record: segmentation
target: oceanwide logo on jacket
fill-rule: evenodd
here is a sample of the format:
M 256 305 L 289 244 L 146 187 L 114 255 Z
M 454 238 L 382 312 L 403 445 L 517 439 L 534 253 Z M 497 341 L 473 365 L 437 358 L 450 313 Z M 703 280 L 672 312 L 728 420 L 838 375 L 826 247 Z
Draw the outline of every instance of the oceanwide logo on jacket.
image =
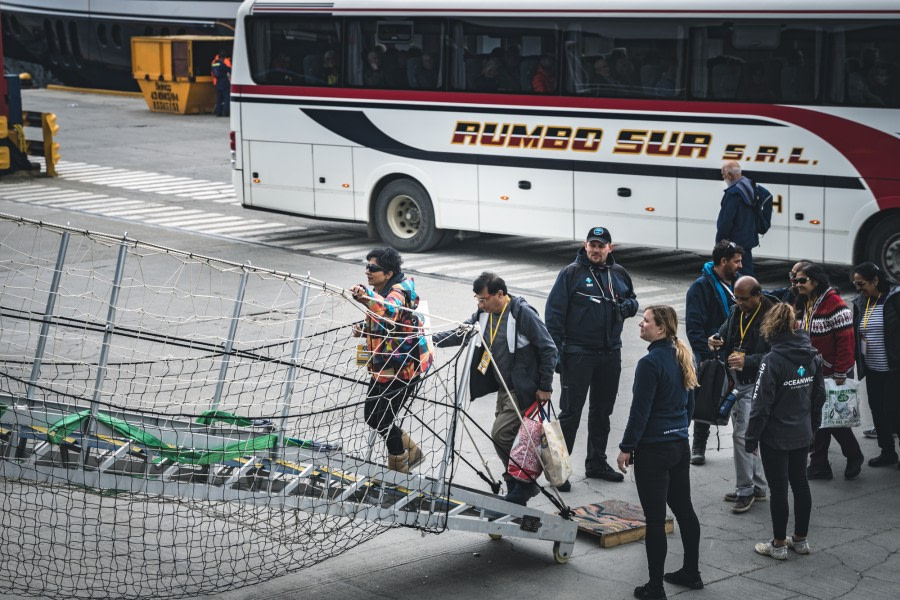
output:
M 789 387 L 792 389 L 797 389 L 811 384 L 813 380 L 813 376 L 804 376 L 808 370 L 805 367 L 801 366 L 797 369 L 796 373 L 798 377 L 794 379 L 788 380 L 783 383 L 783 386 Z

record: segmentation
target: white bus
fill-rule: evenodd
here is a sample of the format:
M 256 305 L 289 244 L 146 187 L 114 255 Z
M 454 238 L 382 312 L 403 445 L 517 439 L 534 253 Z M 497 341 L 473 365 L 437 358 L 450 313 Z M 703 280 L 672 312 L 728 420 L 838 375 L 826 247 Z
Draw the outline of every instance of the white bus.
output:
M 900 279 L 900 7 L 895 0 L 847 2 L 759 0 L 746 9 L 723 9 L 721 2 L 654 0 L 518 0 L 336 0 L 329 2 L 246 0 L 237 15 L 231 112 L 234 183 L 244 207 L 313 217 L 366 222 L 387 243 L 403 251 L 424 252 L 458 230 L 575 239 L 597 223 L 609 228 L 618 242 L 709 252 L 723 188 L 720 171 L 722 159 L 739 159 L 746 174 L 769 189 L 776 199 L 773 226 L 754 255 L 842 263 L 873 259 Z

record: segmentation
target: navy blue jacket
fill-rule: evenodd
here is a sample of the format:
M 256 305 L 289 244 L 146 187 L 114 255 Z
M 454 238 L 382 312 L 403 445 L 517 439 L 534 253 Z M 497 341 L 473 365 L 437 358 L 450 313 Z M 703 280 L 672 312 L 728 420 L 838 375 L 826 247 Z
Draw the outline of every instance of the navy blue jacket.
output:
M 631 278 L 625 269 L 616 263 L 611 252 L 607 257 L 606 264 L 602 267 L 592 266 L 583 247 L 577 253 L 575 261 L 561 270 L 547 300 L 545 310 L 545 322 L 556 346 L 561 352 L 576 353 L 588 353 L 604 350 L 615 350 L 621 348 L 621 335 L 625 319 L 636 314 L 638 306 Z M 609 289 L 610 277 L 614 301 L 609 300 Z
M 693 397 L 685 388 L 682 371 L 677 361 L 674 342 L 665 338 L 651 343 L 645 356 L 639 360 L 635 369 L 632 404 L 623 439 L 619 447 L 621 451 L 630 453 L 643 444 L 667 442 L 687 439 L 690 420 L 694 410 Z
M 717 221 L 716 244 L 723 239 L 727 239 L 747 250 L 760 246 L 756 225 L 756 217 L 753 206 L 754 191 L 752 181 L 744 176 L 734 184 L 728 187 L 724 192 Z
M 714 352 L 710 351 L 708 345 L 708 338 L 717 332 L 728 316 L 731 308 L 735 302 L 729 286 L 720 280 L 713 270 L 713 263 L 709 260 L 702 269 L 703 274 L 692 284 L 688 290 L 686 298 L 686 329 L 691 347 L 698 362 L 714 357 Z
M 534 403 L 537 390 L 552 391 L 553 374 L 558 360 L 557 350 L 544 324 L 540 319 L 537 310 L 520 297 L 510 296 L 509 314 L 506 327 L 506 339 L 512 359 L 512 381 L 506 382 L 511 391 L 515 391 L 517 403 L 522 410 Z M 492 366 L 484 375 L 477 370 L 483 352 L 479 340 L 470 365 L 470 397 L 474 399 L 500 390 Z M 433 342 L 436 346 L 459 346 L 465 338 L 455 331 L 446 331 L 434 335 Z M 488 313 L 480 309 L 464 322 L 468 324 L 480 323 L 482 331 L 486 330 Z

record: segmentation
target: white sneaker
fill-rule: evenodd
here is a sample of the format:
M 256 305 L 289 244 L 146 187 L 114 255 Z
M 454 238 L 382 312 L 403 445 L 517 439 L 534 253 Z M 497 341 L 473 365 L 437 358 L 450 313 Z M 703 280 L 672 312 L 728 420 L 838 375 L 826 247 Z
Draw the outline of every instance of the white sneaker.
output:
M 798 554 L 802 554 L 805 555 L 810 553 L 810 548 L 807 539 L 799 540 L 794 540 L 792 535 L 787 537 L 786 542 L 786 546 Z
M 755 551 L 759 554 L 772 557 L 773 559 L 780 560 L 787 560 L 787 546 L 775 547 L 772 540 L 764 543 L 757 543 L 755 546 Z

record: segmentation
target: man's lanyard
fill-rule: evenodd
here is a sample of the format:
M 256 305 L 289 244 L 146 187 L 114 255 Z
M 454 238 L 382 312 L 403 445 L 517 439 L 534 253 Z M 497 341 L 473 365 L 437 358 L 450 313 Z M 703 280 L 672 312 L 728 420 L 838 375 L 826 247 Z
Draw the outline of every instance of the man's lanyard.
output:
M 743 346 L 743 342 L 746 334 L 749 330 L 751 325 L 758 313 L 762 304 L 762 301 L 757 307 L 753 314 L 750 318 L 745 328 L 743 324 L 744 315 L 742 310 L 741 312 L 740 321 L 739 320 L 740 340 L 741 346 Z
M 602 283 L 602 276 L 598 276 L 593 270 L 593 266 L 589 266 L 589 272 L 594 276 L 597 281 L 597 285 L 600 292 L 601 298 L 605 296 L 604 293 Z M 613 289 L 611 273 L 607 266 L 607 279 L 609 294 L 609 298 L 615 300 L 615 295 Z
M 881 297 L 880 293 L 876 299 L 875 298 L 875 303 L 870 306 L 871 298 L 867 298 L 867 302 L 864 317 L 862 324 L 863 332 L 867 328 L 867 324 L 869 319 L 874 312 L 877 307 L 879 301 Z
M 507 297 L 506 303 L 503 308 L 499 316 L 498 321 L 495 327 L 493 324 L 493 318 L 494 314 L 491 312 L 489 319 L 490 319 L 489 330 L 491 330 L 490 338 L 489 343 L 489 348 L 493 347 L 494 340 L 498 332 L 504 314 L 509 304 L 509 300 Z

